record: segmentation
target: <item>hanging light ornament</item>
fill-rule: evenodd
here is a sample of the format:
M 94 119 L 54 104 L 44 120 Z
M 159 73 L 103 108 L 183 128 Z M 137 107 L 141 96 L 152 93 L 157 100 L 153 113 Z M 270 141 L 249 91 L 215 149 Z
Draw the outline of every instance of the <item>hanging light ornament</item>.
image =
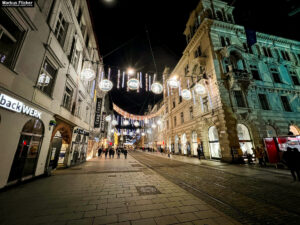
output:
M 191 91 L 187 89 L 183 89 L 181 92 L 181 95 L 184 100 L 190 100 L 192 97 Z
M 138 121 L 135 121 L 134 124 L 134 126 L 138 127 L 140 125 Z
M 136 133 L 139 134 L 140 132 L 139 128 L 138 130 L 137 128 Z
M 157 126 L 154 122 L 152 125 L 152 128 L 156 128 Z
M 93 67 L 92 63 L 89 61 L 84 61 L 83 66 L 83 68 L 81 72 L 81 76 L 82 76 L 84 80 L 89 81 L 93 80 L 94 78 L 95 80 L 96 74 Z
M 128 134 L 131 136 L 133 136 L 133 132 L 132 131 Z
M 123 122 L 124 125 L 127 126 L 129 125 L 129 120 L 125 119 Z
M 123 135 L 127 135 L 127 131 L 125 131 L 127 130 L 123 131 Z
M 121 135 L 119 131 L 117 134 L 117 136 L 120 136 Z
M 142 132 L 141 135 L 144 136 L 146 135 L 145 132 Z
M 106 116 L 105 120 L 107 121 L 105 122 L 110 122 L 111 120 L 111 115 L 107 115 L 109 116 Z
M 127 81 L 127 87 L 131 90 L 137 90 L 139 87 L 139 80 L 134 78 L 133 78 Z
M 163 87 L 160 83 L 156 82 L 152 84 L 151 87 L 151 91 L 155 94 L 161 94 L 163 91 Z
M 194 88 L 195 92 L 200 95 L 202 95 L 206 94 L 206 87 L 205 89 L 204 85 L 197 83 Z
M 118 121 L 114 119 L 113 121 L 112 119 L 112 125 L 114 126 L 118 125 Z
M 175 75 L 174 77 L 170 78 L 167 82 L 169 87 L 172 88 L 178 88 L 179 86 L 179 82 L 176 77 Z
M 111 133 L 114 133 L 114 129 L 111 129 Z
M 161 120 L 158 120 L 157 123 L 159 125 L 163 124 L 162 123 Z
M 147 132 L 149 134 L 153 133 L 152 132 L 151 129 L 148 129 Z
M 100 81 L 99 86 L 100 90 L 105 91 L 103 92 L 107 92 L 110 91 L 113 87 L 113 83 L 109 80 L 108 79 L 104 79 Z
M 144 124 L 148 124 L 149 122 L 150 121 L 146 118 L 144 122 L 146 123 Z

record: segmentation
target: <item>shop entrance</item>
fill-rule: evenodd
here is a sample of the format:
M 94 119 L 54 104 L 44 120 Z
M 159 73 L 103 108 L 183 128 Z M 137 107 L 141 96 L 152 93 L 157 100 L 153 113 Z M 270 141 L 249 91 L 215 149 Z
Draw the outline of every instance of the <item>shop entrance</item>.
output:
M 44 133 L 44 126 L 41 120 L 35 119 L 30 119 L 24 126 L 22 130 L 18 145 L 13 162 L 8 180 L 8 182 L 20 180 L 30 176 L 31 177 L 33 176 L 35 171 L 41 146 Z
M 213 126 L 209 128 L 209 142 L 211 157 L 212 158 L 216 159 L 220 159 L 221 157 L 221 152 L 219 140 L 217 128 L 214 126 Z
M 252 149 L 253 147 L 252 142 L 248 128 L 243 124 L 237 124 L 237 132 L 239 140 L 240 147 L 242 151 L 245 156 L 248 154 L 253 154 L 253 150 Z

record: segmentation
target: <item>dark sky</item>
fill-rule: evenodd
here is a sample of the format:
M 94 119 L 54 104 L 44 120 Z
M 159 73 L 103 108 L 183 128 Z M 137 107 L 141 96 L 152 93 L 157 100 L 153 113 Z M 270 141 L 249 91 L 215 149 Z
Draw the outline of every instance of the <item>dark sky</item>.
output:
M 107 4 L 105 0 L 90 0 L 91 9 L 101 54 L 106 68 L 111 67 L 112 71 L 112 76 L 116 76 L 118 69 L 124 69 L 131 66 L 144 73 L 148 72 L 151 73 L 158 72 L 159 79 L 165 66 L 173 67 L 180 58 L 186 44 L 183 32 L 190 13 L 197 5 L 200 0 L 112 0 L 114 4 Z M 299 13 L 297 17 L 288 17 L 288 7 L 285 0 L 225 0 L 235 6 L 234 16 L 237 24 L 245 25 L 252 29 L 263 32 L 299 40 L 297 20 L 299 23 Z M 163 96 L 156 96 L 150 93 L 142 92 L 138 94 L 134 92 L 129 93 L 124 90 L 113 89 L 110 93 L 111 99 L 122 108 L 132 113 L 143 114 L 148 104 L 153 104 Z M 155 67 L 150 49 L 149 41 L 146 30 L 148 31 L 157 67 Z

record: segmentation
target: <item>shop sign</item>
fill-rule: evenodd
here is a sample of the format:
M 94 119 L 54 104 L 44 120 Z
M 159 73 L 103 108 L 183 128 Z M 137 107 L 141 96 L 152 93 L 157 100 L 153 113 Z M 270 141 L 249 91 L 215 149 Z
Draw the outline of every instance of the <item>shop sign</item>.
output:
M 139 87 L 139 80 L 135 79 L 130 79 L 129 81 L 128 79 L 127 85 L 130 90 L 137 90 Z
M 30 116 L 35 117 L 40 119 L 41 117 L 42 112 L 39 111 L 26 105 L 22 102 L 18 100 L 4 94 L 0 94 L 0 106 L 7 109 L 18 113 L 22 113 Z
M 105 131 L 105 124 L 106 112 L 103 112 L 102 115 L 100 122 L 100 127 L 101 133 L 104 133 Z
M 101 112 L 102 102 L 102 98 L 97 98 L 95 113 L 94 126 L 94 128 L 99 128 L 100 126 Z

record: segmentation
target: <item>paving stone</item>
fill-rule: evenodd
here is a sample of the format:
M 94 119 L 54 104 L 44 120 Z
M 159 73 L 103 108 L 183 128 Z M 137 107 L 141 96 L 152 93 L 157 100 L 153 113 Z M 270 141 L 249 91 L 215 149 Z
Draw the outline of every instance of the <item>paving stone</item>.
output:
M 98 210 L 88 211 L 84 213 L 84 217 L 95 217 L 102 216 L 106 215 L 106 209 L 102 209 Z
M 115 208 L 111 208 L 107 209 L 107 215 L 116 214 L 127 213 L 128 211 L 127 207 L 124 206 L 124 207 Z
M 199 211 L 194 213 L 198 218 L 202 219 L 211 218 L 220 217 L 221 215 L 217 213 L 216 212 L 211 210 L 206 210 L 208 211 Z
M 184 205 L 180 202 L 172 201 L 174 202 L 168 202 L 163 204 L 167 207 L 179 207 Z
M 94 224 L 92 225 L 108 224 L 118 222 L 118 218 L 117 215 L 108 215 L 110 216 L 95 217 L 94 222 Z
M 163 225 L 174 224 L 179 223 L 179 222 L 175 216 L 161 216 L 163 217 L 159 217 L 155 218 L 155 220 L 157 224 L 158 225 Z
M 215 221 L 211 219 L 205 219 L 201 220 L 195 220 L 194 219 L 193 224 L 198 225 L 227 225 L 225 224 L 219 224 Z
M 136 220 L 131 222 L 132 225 L 156 225 L 156 223 L 154 219 L 152 218 L 148 218 L 150 219 L 146 219 Z
M 197 216 L 196 216 L 192 213 L 182 213 L 184 214 L 179 214 L 175 215 L 177 219 L 181 222 L 186 222 L 190 221 L 197 220 Z
M 137 220 L 141 218 L 140 213 L 138 212 L 135 212 L 131 213 L 126 213 L 120 214 L 118 215 L 119 219 L 120 222 L 125 221 L 133 220 Z
M 140 214 L 142 218 L 146 218 L 157 217 L 162 216 L 162 213 L 158 210 L 149 210 L 147 211 L 141 211 Z
M 85 219 L 73 220 L 69 221 L 68 220 L 67 225 L 93 225 L 94 219 L 95 218 L 83 218 Z
M 170 215 L 179 214 L 181 213 L 179 209 L 175 207 L 171 208 L 168 208 L 160 209 L 160 211 L 162 214 L 163 215 Z

